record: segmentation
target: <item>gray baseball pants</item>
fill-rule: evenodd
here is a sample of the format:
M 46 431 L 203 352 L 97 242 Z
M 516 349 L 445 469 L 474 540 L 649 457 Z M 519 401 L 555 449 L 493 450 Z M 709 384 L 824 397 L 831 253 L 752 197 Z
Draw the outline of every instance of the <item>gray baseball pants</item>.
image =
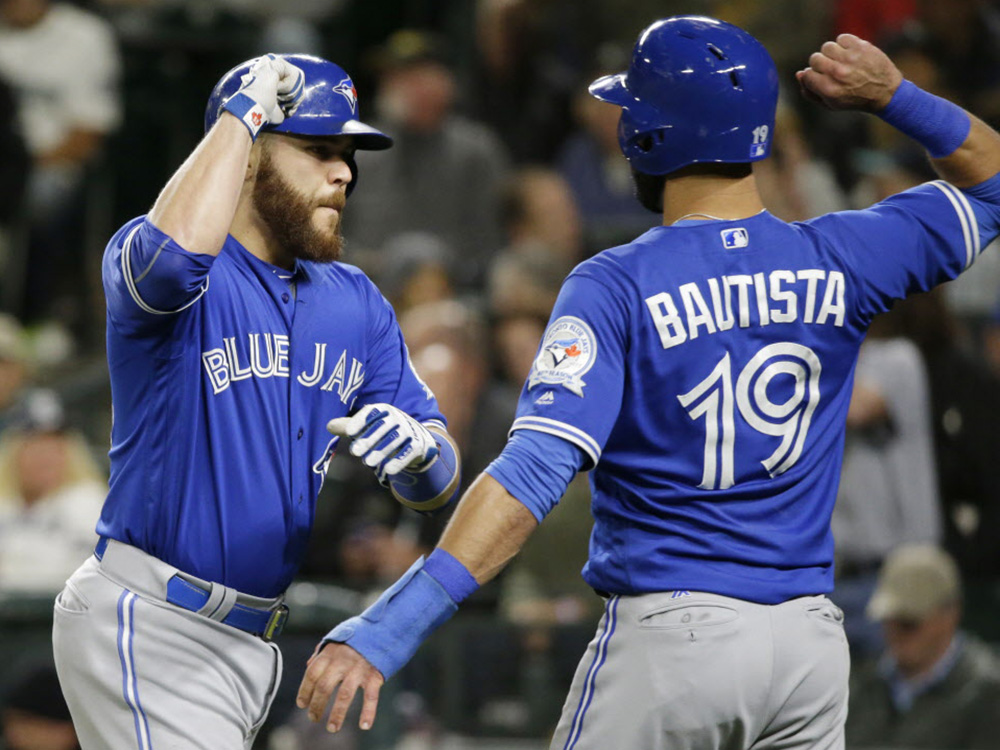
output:
M 771 606 L 700 592 L 670 591 L 636 596 L 610 596 L 603 619 L 578 668 L 550 747 L 556 750 L 842 750 L 847 709 L 849 658 L 841 611 L 824 596 L 802 597 Z
M 266 716 L 280 680 L 282 664 L 277 646 L 230 626 L 165 602 L 166 582 L 179 571 L 133 547 L 111 541 L 101 561 L 92 555 L 71 577 L 55 602 L 53 641 L 57 672 L 83 750 L 248 750 Z M 266 608 L 276 602 L 232 593 L 229 597 L 253 607 Z

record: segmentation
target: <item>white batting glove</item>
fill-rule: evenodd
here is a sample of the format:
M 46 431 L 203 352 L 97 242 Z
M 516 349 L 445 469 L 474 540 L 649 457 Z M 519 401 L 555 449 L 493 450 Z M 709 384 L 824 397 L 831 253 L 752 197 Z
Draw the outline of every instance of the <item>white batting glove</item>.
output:
M 326 427 L 333 434 L 351 438 L 350 452 L 374 470 L 380 482 L 386 484 L 389 478 L 403 471 L 418 472 L 426 471 L 437 458 L 439 450 L 432 434 L 425 427 L 403 411 L 389 404 L 381 403 L 366 406 L 350 417 L 331 420 Z
M 259 58 L 241 79 L 241 88 L 224 103 L 223 109 L 233 114 L 245 124 L 254 140 L 265 125 L 280 125 L 287 115 L 292 114 L 300 101 L 304 91 L 304 74 L 302 70 L 279 56 L 269 54 Z

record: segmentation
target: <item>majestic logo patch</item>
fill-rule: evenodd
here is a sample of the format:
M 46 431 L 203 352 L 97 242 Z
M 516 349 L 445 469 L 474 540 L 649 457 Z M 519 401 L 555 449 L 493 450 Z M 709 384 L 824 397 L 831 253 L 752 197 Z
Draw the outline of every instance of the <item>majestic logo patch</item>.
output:
M 547 391 L 537 399 L 533 402 L 537 405 L 548 405 L 554 403 L 554 393 L 551 391 Z
M 747 230 L 741 227 L 722 230 L 720 234 L 725 248 L 728 249 L 737 249 L 747 247 L 749 243 L 749 238 Z
M 593 366 L 597 351 L 596 339 L 592 330 L 584 321 L 573 316 L 563 316 L 554 321 L 549 327 L 544 337 L 539 354 L 533 364 L 528 383 L 529 390 L 539 383 L 550 385 L 562 385 L 576 395 L 583 397 L 583 388 L 586 384 L 581 377 Z
M 357 92 L 350 78 L 346 78 L 333 87 L 333 91 L 343 96 L 348 102 L 352 113 L 356 113 L 357 99 Z

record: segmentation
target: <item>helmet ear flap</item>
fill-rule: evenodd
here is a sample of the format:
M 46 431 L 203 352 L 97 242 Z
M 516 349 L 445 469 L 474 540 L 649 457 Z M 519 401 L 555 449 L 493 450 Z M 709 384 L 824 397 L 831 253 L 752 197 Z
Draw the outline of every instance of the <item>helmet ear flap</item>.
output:
M 636 145 L 641 152 L 648 153 L 652 152 L 655 147 L 664 144 L 666 128 L 661 128 L 645 133 L 636 140 Z

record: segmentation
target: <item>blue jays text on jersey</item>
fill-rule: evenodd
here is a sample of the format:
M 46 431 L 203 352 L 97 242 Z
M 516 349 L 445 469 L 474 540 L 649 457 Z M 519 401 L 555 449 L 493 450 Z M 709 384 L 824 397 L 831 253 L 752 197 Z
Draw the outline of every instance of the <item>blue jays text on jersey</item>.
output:
M 521 398 L 512 430 L 560 437 L 580 450 L 577 466 L 591 468 L 592 508 L 595 521 L 584 578 L 596 589 L 620 595 L 669 590 L 705 591 L 769 604 L 832 590 L 833 548 L 830 520 L 839 479 L 846 417 L 859 347 L 871 320 L 898 299 L 956 277 L 998 233 L 998 210 L 941 181 L 898 194 L 867 210 L 831 214 L 790 225 L 765 212 L 739 221 L 689 221 L 652 229 L 628 245 L 608 250 L 579 265 L 565 282 Z M 539 518 L 549 508 L 532 506 L 528 492 L 500 465 L 496 471 Z
M 108 308 L 108 353 L 115 418 L 112 433 L 110 489 L 97 532 L 140 548 L 190 574 L 257 596 L 274 597 L 286 588 L 299 566 L 313 521 L 315 501 L 336 443 L 325 430 L 325 423 L 364 403 L 389 402 L 425 423 L 444 423 L 435 400 L 413 371 L 392 308 L 359 270 L 342 263 L 320 264 L 299 261 L 290 272 L 259 260 L 229 236 L 218 257 L 187 252 L 142 217 L 126 224 L 112 239 L 104 256 L 103 276 Z

